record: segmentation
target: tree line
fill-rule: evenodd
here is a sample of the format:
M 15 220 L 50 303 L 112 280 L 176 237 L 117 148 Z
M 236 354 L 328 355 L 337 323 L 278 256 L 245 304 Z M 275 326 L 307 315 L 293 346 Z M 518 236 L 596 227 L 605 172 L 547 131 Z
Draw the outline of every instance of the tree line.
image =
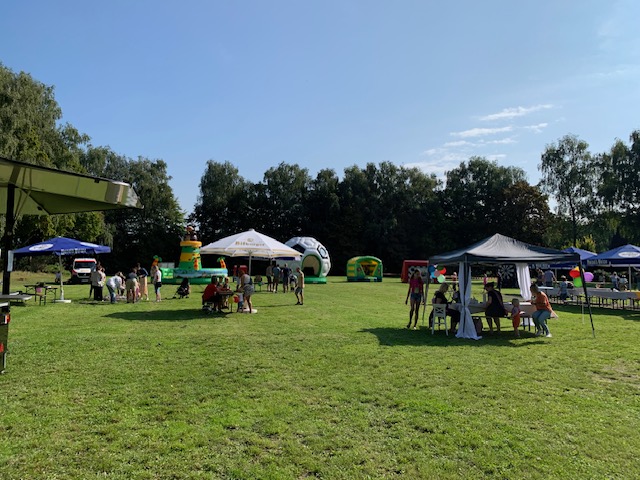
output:
M 209 160 L 200 180 L 198 200 L 191 213 L 181 211 L 171 187 L 166 164 L 162 159 L 133 158 L 113 152 L 108 146 L 94 146 L 89 136 L 62 122 L 62 110 L 55 100 L 54 88 L 40 83 L 25 72 L 15 73 L 0 63 L 0 156 L 40 165 L 99 176 L 132 183 L 144 206 L 144 210 L 97 212 L 48 217 L 20 216 L 15 233 L 16 246 L 24 246 L 59 234 L 110 245 L 114 252 L 107 264 L 115 269 L 125 269 L 138 262 L 149 263 L 155 254 L 167 261 L 178 261 L 180 239 L 187 221 L 195 225 L 204 244 L 252 227 L 282 241 L 295 236 L 313 236 L 323 243 L 331 255 L 334 274 L 343 274 L 347 259 L 357 255 L 373 255 L 382 259 L 387 272 L 399 272 L 403 259 L 423 259 L 437 253 L 459 248 L 498 232 L 529 243 L 559 248 L 573 245 L 593 251 L 601 251 L 626 243 L 639 243 L 640 130 L 631 133 L 629 144 L 617 139 L 609 152 L 590 154 L 587 143 L 570 134 L 547 146 L 540 159 L 541 182 L 532 186 L 521 168 L 500 165 L 483 157 L 472 157 L 446 173 L 444 178 L 388 162 L 347 167 L 340 176 L 333 169 L 322 169 L 313 177 L 297 164 L 282 163 L 267 170 L 259 183 L 246 180 L 232 163 Z M 42 259 L 23 260 L 35 268 Z M 549 195 L 555 200 L 554 212 L 549 207 Z

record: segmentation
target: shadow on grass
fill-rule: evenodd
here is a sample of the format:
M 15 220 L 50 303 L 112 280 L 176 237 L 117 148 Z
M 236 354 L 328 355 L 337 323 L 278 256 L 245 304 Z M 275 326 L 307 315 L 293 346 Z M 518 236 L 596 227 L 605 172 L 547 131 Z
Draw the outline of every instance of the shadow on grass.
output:
M 594 319 L 594 324 L 597 329 L 598 316 L 617 316 L 621 317 L 625 320 L 640 321 L 640 311 L 625 309 L 616 309 L 592 305 L 591 309 Z M 562 319 L 562 313 L 565 312 L 578 315 L 584 314 L 585 321 L 588 321 L 589 317 L 589 312 L 587 307 L 585 305 L 584 310 L 581 306 L 571 305 L 564 305 L 554 304 L 553 308 Z
M 459 339 L 452 335 L 445 335 L 443 330 L 437 331 L 432 335 L 431 330 L 425 327 L 418 330 L 411 330 L 404 328 L 398 328 L 383 327 L 379 328 L 369 328 L 360 330 L 361 333 L 367 333 L 375 335 L 378 339 L 380 345 L 389 346 L 430 346 L 447 347 L 466 346 L 470 345 L 480 347 L 488 345 L 493 346 L 516 347 L 530 346 L 536 344 L 546 344 L 545 340 L 536 336 L 532 333 L 527 331 L 520 331 L 520 338 L 515 338 L 512 332 L 503 332 L 499 334 L 484 334 L 481 340 Z
M 200 309 L 186 309 L 184 310 L 165 310 L 122 312 L 115 312 L 104 315 L 104 317 L 132 321 L 167 321 L 171 322 L 176 321 L 178 322 L 192 320 L 210 319 L 212 320 L 223 319 L 232 314 L 228 312 L 207 314 Z

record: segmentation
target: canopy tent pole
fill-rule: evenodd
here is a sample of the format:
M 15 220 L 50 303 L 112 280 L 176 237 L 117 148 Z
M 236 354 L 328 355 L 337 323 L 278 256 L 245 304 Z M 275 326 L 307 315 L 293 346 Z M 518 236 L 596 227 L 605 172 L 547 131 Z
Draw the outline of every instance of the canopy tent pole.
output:
M 583 288 L 588 309 L 592 328 L 592 334 L 595 339 L 595 330 L 593 320 L 592 311 L 588 294 L 586 282 L 584 275 L 583 267 L 581 261 L 578 266 L 579 267 L 580 277 L 582 281 Z
M 425 314 L 427 307 L 427 299 L 428 299 L 430 283 L 431 283 L 430 272 L 427 271 L 428 275 L 427 274 L 427 279 L 425 293 L 425 297 L 423 301 L 422 323 L 423 326 L 424 324 L 424 320 Z
M 9 253 L 13 246 L 13 238 L 15 222 L 15 214 L 14 210 L 15 206 L 15 185 L 10 182 L 7 186 L 7 196 L 5 228 L 3 243 L 4 254 L 2 259 L 3 269 L 3 274 L 2 295 L 10 295 L 10 277 L 11 273 L 9 267 Z M 6 312 L 9 312 L 9 307 L 6 307 Z M 3 312 L 5 311 L 3 307 Z
M 60 253 L 59 257 L 59 261 L 60 283 L 60 296 L 58 300 L 55 301 L 58 303 L 69 303 L 72 301 L 68 300 L 65 300 L 64 295 L 63 278 L 62 273 L 63 271 L 61 258 L 62 260 L 62 253 Z

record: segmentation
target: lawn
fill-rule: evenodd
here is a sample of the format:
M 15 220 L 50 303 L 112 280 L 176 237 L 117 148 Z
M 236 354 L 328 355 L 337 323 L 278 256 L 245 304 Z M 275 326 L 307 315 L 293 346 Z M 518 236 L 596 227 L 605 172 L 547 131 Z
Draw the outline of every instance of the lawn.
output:
M 560 318 L 549 321 L 554 338 L 539 338 L 528 332 L 518 340 L 508 331 L 477 341 L 456 339 L 425 329 L 407 331 L 406 285 L 393 278 L 378 284 L 351 283 L 334 276 L 327 285 L 307 285 L 305 306 L 295 306 L 294 294 L 258 292 L 254 298 L 255 314 L 202 315 L 198 285 L 190 299 L 170 299 L 177 287 L 164 285 L 162 302 L 95 304 L 87 300 L 88 286 L 65 286 L 65 296 L 74 303 L 12 307 L 7 374 L 0 376 L 0 471 L 3 479 L 155 479 L 226 478 L 232 479 L 491 478 L 639 478 L 640 424 L 640 313 L 595 309 L 596 338 L 578 307 L 557 307 Z

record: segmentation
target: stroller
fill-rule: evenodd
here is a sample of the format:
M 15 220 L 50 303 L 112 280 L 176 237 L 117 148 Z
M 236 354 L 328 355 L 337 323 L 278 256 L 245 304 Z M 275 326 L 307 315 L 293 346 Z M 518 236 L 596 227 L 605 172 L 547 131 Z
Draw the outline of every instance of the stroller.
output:
M 188 298 L 190 293 L 190 285 L 189 280 L 188 278 L 184 278 L 181 283 L 176 292 L 173 298 L 177 298 L 181 299 L 184 298 Z

